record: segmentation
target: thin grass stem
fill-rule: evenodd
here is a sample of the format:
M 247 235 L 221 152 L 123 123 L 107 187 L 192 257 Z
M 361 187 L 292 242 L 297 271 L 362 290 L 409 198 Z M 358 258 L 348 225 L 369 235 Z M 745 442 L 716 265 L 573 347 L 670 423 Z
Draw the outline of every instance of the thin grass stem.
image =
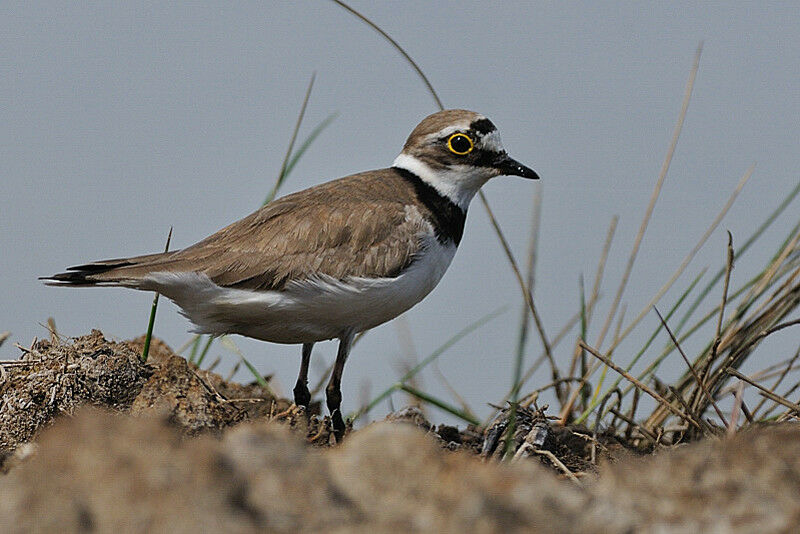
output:
M 481 421 L 471 414 L 455 407 L 444 401 L 417 389 L 407 384 L 398 384 L 399 389 L 417 398 L 465 421 L 476 426 L 480 425 Z
M 146 362 L 148 358 L 154 326 L 160 293 L 155 292 L 148 323 L 148 325 L 143 347 L 141 358 L 143 362 Z M 173 231 L 173 227 L 170 227 L 167 238 L 165 248 L 165 253 L 169 252 L 169 247 Z

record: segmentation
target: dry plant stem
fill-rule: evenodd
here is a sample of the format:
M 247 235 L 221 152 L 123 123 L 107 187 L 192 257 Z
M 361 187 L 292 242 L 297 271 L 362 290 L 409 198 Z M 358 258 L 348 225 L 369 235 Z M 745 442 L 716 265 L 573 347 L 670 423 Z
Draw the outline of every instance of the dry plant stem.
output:
M 419 363 L 419 357 L 414 344 L 410 328 L 406 319 L 404 316 L 399 316 L 394 324 L 397 335 L 401 358 L 398 369 L 400 375 L 405 374 L 416 365 Z M 421 376 L 417 374 L 409 380 L 409 385 L 414 388 L 420 390 L 424 389 Z M 418 405 L 421 411 L 427 418 L 428 414 L 424 405 Z M 412 404 L 416 403 L 417 399 L 410 395 L 408 404 Z M 363 405 L 369 402 L 369 397 L 363 400 L 367 401 L 359 404 Z
M 582 339 L 586 336 L 586 332 L 588 325 L 586 310 L 585 292 L 583 275 L 581 274 L 579 277 L 580 314 L 581 323 L 580 326 L 580 331 L 578 339 Z M 582 352 L 576 340 L 570 365 L 567 372 L 567 376 L 574 376 L 576 366 L 580 359 L 582 364 L 581 370 L 581 374 L 586 374 L 585 363 L 581 356 Z
M 613 351 L 621 341 L 625 339 L 646 315 L 649 311 L 674 284 L 719 224 L 730 208 L 740 192 L 751 176 L 754 169 L 752 166 L 742 177 L 723 208 L 709 226 L 704 234 L 695 246 L 685 258 L 681 264 L 668 281 L 659 290 L 642 309 L 637 316 L 625 329 L 618 339 L 608 350 Z
M 551 377 L 555 382 L 561 377 L 552 354 L 551 346 L 545 333 L 541 319 L 536 308 L 530 291 L 526 286 L 516 262 L 507 241 L 504 236 L 483 192 L 479 190 L 479 196 L 484 206 L 509 261 L 519 284 L 526 303 L 531 311 L 537 329 L 547 358 L 551 367 Z M 562 389 L 557 386 L 556 391 L 557 398 L 563 405 L 564 399 Z
M 612 408 L 608 411 L 613 414 L 629 425 L 629 427 L 638 431 L 644 436 L 651 440 L 654 444 L 658 444 L 658 441 L 656 437 L 652 432 L 641 426 L 634 420 L 627 415 L 620 412 L 615 408 Z
M 508 421 L 505 456 L 508 457 L 512 451 L 513 437 L 515 431 L 518 399 L 528 328 L 528 317 L 527 308 L 523 306 L 512 380 L 512 385 L 510 393 L 511 413 Z M 534 201 L 527 261 L 527 291 L 532 292 L 535 279 L 535 262 L 541 201 L 541 195 L 534 193 Z M 560 386 L 556 386 L 556 393 L 558 397 Z
M 581 337 L 585 337 L 585 331 L 588 330 L 596 304 L 599 298 L 599 291 L 602 281 L 610 249 L 617 226 L 619 217 L 615 214 L 611 220 L 606 236 L 596 271 L 592 292 L 589 300 L 585 307 L 582 306 L 579 316 L 582 322 L 582 328 Z M 572 376 L 574 371 L 574 367 L 579 356 L 584 359 L 585 355 L 581 355 L 581 351 L 576 340 L 573 352 L 573 360 L 568 374 Z M 584 292 L 581 288 L 581 296 Z M 585 369 L 582 369 L 582 373 L 585 373 Z
M 551 348 L 557 347 L 564 338 L 578 322 L 580 318 L 579 313 L 575 313 L 570 319 L 554 337 L 551 344 Z M 543 350 L 540 355 L 525 372 L 520 381 L 518 389 L 522 387 L 533 375 L 546 358 L 546 354 Z M 508 399 L 507 396 L 504 401 Z
M 687 421 L 698 429 L 704 429 L 694 417 L 687 413 L 683 413 L 660 395 L 645 384 L 641 382 L 593 348 L 581 340 L 581 346 L 599 360 L 633 384 L 639 389 L 650 396 L 676 416 Z
M 771 368 L 775 368 L 776 366 L 771 366 L 766 370 L 757 371 L 750 376 L 754 379 L 760 381 L 766 380 L 775 377 L 780 377 L 785 376 L 788 372 L 800 370 L 800 365 L 788 366 L 788 360 L 783 360 L 779 365 L 781 369 L 780 371 L 768 370 Z M 733 390 L 729 387 L 726 389 L 722 389 L 721 392 L 726 393 Z
M 617 226 L 619 217 L 615 214 L 611 220 L 596 271 L 592 292 L 589 300 L 584 309 L 583 307 L 579 316 L 582 321 L 582 326 L 584 330 L 588 330 L 599 295 L 599 291 L 602 281 L 610 249 Z M 574 367 L 581 352 L 577 340 L 573 352 L 573 360 L 568 374 L 572 376 L 574 371 Z M 582 368 L 582 373 L 586 372 Z M 583 337 L 584 332 L 580 333 Z M 583 289 L 580 293 L 583 294 Z
M 745 298 L 745 300 L 752 300 L 752 295 L 758 295 L 767 288 L 772 281 L 779 269 L 792 252 L 796 250 L 797 246 L 800 241 L 800 232 L 798 232 L 787 244 L 761 277 L 761 281 L 753 287 Z
M 787 366 L 789 367 L 789 371 L 800 369 L 800 367 L 795 367 L 789 364 L 793 361 L 794 357 L 791 357 L 774 364 L 770 365 L 765 368 L 751 374 L 751 377 L 755 380 L 761 381 L 785 374 L 787 371 Z M 724 389 L 720 391 L 726 394 L 734 390 L 730 385 L 727 389 Z
M 788 321 L 777 325 L 763 331 L 756 336 L 741 347 L 737 352 L 742 352 L 748 349 L 770 335 L 786 328 L 797 325 L 800 325 L 800 318 L 794 320 Z
M 705 273 L 705 267 L 695 278 L 684 291 L 670 310 L 666 317 L 668 321 L 679 308 L 683 302 L 693 290 L 696 285 Z M 632 360 L 626 367 L 626 371 L 630 372 L 644 354 L 661 331 L 662 327 L 660 324 L 650 336 L 646 342 L 639 350 Z M 646 378 L 647 374 L 656 368 L 659 361 L 665 358 L 668 353 L 663 353 L 655 361 L 650 363 L 645 371 L 639 374 L 638 379 L 644 381 Z M 596 408 L 599 401 L 595 400 L 591 404 L 587 410 L 576 420 L 576 423 L 580 423 L 586 420 L 592 410 Z M 618 387 L 623 378 L 619 376 L 608 389 L 605 394 Z M 623 396 L 627 396 L 631 389 L 638 392 L 632 384 L 628 384 L 623 391 Z
M 780 406 L 782 406 L 780 403 L 773 401 L 773 405 L 764 411 L 764 414 L 760 416 L 760 420 L 780 420 L 787 414 L 785 413 L 780 416 L 772 416 L 771 413 Z M 786 399 L 795 394 L 795 393 L 800 387 L 800 381 L 795 383 L 780 397 Z M 761 397 L 764 397 L 763 393 Z
M 616 347 L 620 336 L 620 332 L 624 319 L 627 310 L 627 306 L 623 305 L 620 312 L 616 328 L 614 334 L 612 345 Z M 608 368 L 604 367 L 599 381 L 594 393 L 593 400 L 596 399 L 604 383 Z M 611 351 L 606 355 L 610 358 L 614 355 Z M 595 362 L 595 366 L 600 366 L 599 362 Z M 589 376 L 591 376 L 592 372 Z
M 800 346 L 793 356 L 788 362 L 778 377 L 776 381 L 770 389 L 772 391 L 776 390 L 785 378 L 788 373 L 793 367 L 794 364 L 800 356 Z M 756 406 L 753 411 L 753 417 L 757 417 L 756 416 L 766 401 L 763 397 Z
M 533 196 L 533 206 L 531 214 L 531 226 L 529 236 L 528 251 L 526 263 L 527 276 L 526 280 L 528 288 L 533 291 L 535 280 L 536 253 L 538 246 L 538 240 L 540 221 L 542 195 L 540 191 L 536 191 Z M 519 390 L 526 344 L 528 336 L 529 319 L 527 305 L 524 305 L 521 311 L 520 324 L 516 354 L 514 373 L 514 378 L 512 384 L 512 397 L 516 400 Z
M 50 335 L 51 341 L 54 344 L 58 342 L 59 338 L 54 318 L 48 316 L 47 323 L 47 327 Z
M 718 313 L 720 307 L 716 306 L 705 315 L 694 325 L 686 332 L 680 336 L 679 341 L 683 342 L 695 333 L 707 322 Z M 660 363 L 674 350 L 674 346 L 670 344 L 670 346 L 665 348 L 659 356 L 652 362 L 648 365 L 646 369 L 639 374 L 639 379 L 643 380 L 648 376 L 654 373 Z M 737 298 L 755 284 L 760 276 L 756 276 L 734 292 L 728 299 Z
M 500 403 L 496 406 L 493 405 L 493 410 L 484 421 L 484 427 L 493 419 L 506 403 L 510 401 L 514 388 L 519 392 L 522 388 L 535 373 L 546 358 L 546 353 L 542 352 L 526 371 L 520 380 L 518 385 L 508 391 Z M 560 343 L 578 322 L 579 318 L 579 314 L 575 313 L 570 319 L 561 329 L 552 340 L 552 348 L 557 347 Z M 558 382 L 554 381 L 551 384 L 582 380 L 578 377 L 567 377 L 558 379 Z
M 634 388 L 633 393 L 633 398 L 631 403 L 630 410 L 628 416 L 630 419 L 635 421 L 635 416 L 639 401 L 641 392 L 638 389 Z M 630 433 L 629 430 L 626 434 L 626 438 L 630 438 Z
M 596 416 L 594 425 L 592 428 L 593 433 L 596 434 L 601 422 L 602 418 L 601 414 L 606 410 L 617 409 L 621 407 L 622 397 L 619 389 L 615 389 L 603 398 Z M 611 426 L 615 426 L 617 418 L 615 416 L 611 422 Z M 608 402 L 613 395 L 615 401 L 609 405 Z
M 752 313 L 749 319 L 743 319 L 747 308 L 762 296 L 761 292 L 754 292 L 753 289 L 758 283 L 763 289 L 775 282 L 761 283 L 764 278 L 781 279 L 788 273 L 792 273 L 792 278 L 799 274 L 791 262 L 776 269 L 789 254 L 798 238 L 796 226 L 789 235 L 767 267 L 735 292 L 729 299 L 736 298 L 748 292 L 728 323 L 723 329 L 727 334 L 723 335 L 719 350 L 728 350 L 731 342 L 731 335 L 742 335 L 745 327 L 750 330 L 757 328 L 756 324 L 772 318 L 783 316 L 797 305 L 797 295 L 791 293 L 782 297 L 776 301 L 777 292 L 763 303 L 772 307 L 769 314 L 759 317 Z M 714 392 L 716 382 L 726 376 L 724 369 L 732 364 L 734 360 L 747 354 L 738 351 L 730 356 L 714 372 L 711 380 L 706 381 L 709 391 Z M 681 342 L 694 334 L 699 328 L 718 313 L 719 308 L 715 307 L 685 333 L 680 337 Z M 672 349 L 664 350 L 657 360 L 639 375 L 642 379 L 653 372 L 657 366 Z M 667 413 L 659 407 L 648 419 L 648 425 L 659 425 Z M 691 375 L 685 374 L 678 383 L 677 389 L 681 391 L 695 383 Z M 757 234 L 751 236 L 741 248 L 739 255 L 752 243 L 756 235 L 767 227 L 766 222 L 757 230 Z M 700 359 L 710 350 L 710 344 L 701 354 Z M 717 276 L 722 277 L 722 269 Z M 792 192 L 800 191 L 800 187 Z M 785 208 L 783 203 L 779 209 Z
M 798 288 L 790 288 L 791 285 L 800 274 L 800 268 L 793 270 L 788 278 L 766 299 L 750 314 L 750 318 L 757 317 L 751 321 L 769 322 L 774 317 L 783 317 L 789 310 L 795 306 L 796 302 L 792 304 L 791 297 L 798 292 Z M 795 248 L 800 238 L 800 233 L 798 233 L 770 266 L 760 275 L 758 284 L 751 289 L 737 309 L 733 320 L 741 320 L 745 313 L 763 294 L 768 289 L 788 271 L 780 268 L 784 261 Z M 733 338 L 738 335 L 738 331 L 729 327 L 727 334 L 723 336 L 722 345 L 726 346 L 732 343 Z M 777 296 L 786 291 L 787 293 L 781 297 Z M 742 353 L 742 350 L 738 350 L 736 356 Z M 757 337 L 756 341 L 762 339 Z
M 230 382 L 238 371 L 241 365 L 241 358 L 240 358 L 231 369 L 230 371 L 225 379 L 226 382 Z
M 664 318 L 655 306 L 653 309 L 658 316 L 660 321 L 678 350 L 684 361 L 697 382 L 698 386 L 705 395 L 707 399 L 712 405 L 721 421 L 723 426 L 729 426 L 722 412 L 705 386 L 703 381 L 686 355 L 677 339 Z
M 756 242 L 772 224 L 786 209 L 793 201 L 800 192 L 800 182 L 781 202 L 748 238 L 747 238 L 739 249 L 737 254 L 740 258 L 748 251 L 752 244 Z M 696 310 L 701 303 L 723 275 L 725 271 L 724 267 L 719 269 L 703 289 L 698 297 L 685 313 L 679 322 L 677 331 L 681 331 L 686 323 Z M 782 250 L 785 245 L 800 228 L 800 223 L 798 223 L 778 250 Z M 746 284 L 744 288 L 737 291 L 736 295 L 756 282 L 754 280 Z
M 712 354 L 711 360 L 715 360 L 721 339 L 721 331 L 724 318 L 724 312 L 727 301 L 730 278 L 733 266 L 734 256 L 733 241 L 732 234 L 728 230 L 728 237 L 727 256 L 725 277 L 724 281 L 722 299 L 721 303 L 719 307 L 719 312 L 714 341 L 711 354 Z
M 752 414 L 747 407 L 747 405 L 742 395 L 741 402 L 741 409 L 748 423 L 748 424 L 752 424 L 756 421 L 755 420 Z
M 672 139 L 643 219 L 640 226 L 621 281 L 610 309 L 595 346 L 601 347 L 610 326 L 620 303 L 638 253 L 639 248 L 664 182 L 673 156 L 675 151 L 689 105 L 702 51 L 702 41 L 697 49 L 693 64 L 685 90 L 682 104 L 677 123 L 674 129 Z
M 619 219 L 619 215 L 614 215 L 611 220 L 596 271 L 592 292 L 587 305 L 586 317 L 587 327 L 590 323 L 593 316 L 594 309 L 599 296 L 599 292 L 608 258 L 609 253 L 618 223 Z
M 667 389 L 678 402 L 687 414 L 692 412 L 691 408 L 681 394 L 676 390 L 674 386 L 667 385 Z M 702 415 L 695 420 L 701 425 L 703 430 L 705 430 L 706 434 L 712 435 L 714 434 L 714 430 L 710 423 L 703 419 Z
M 589 328 L 597 300 L 599 296 L 599 291 L 602 281 L 610 249 L 618 223 L 619 216 L 615 214 L 612 218 L 608 228 L 605 241 L 601 253 L 596 271 L 591 295 L 588 302 L 582 312 L 581 318 L 584 323 L 585 330 Z M 577 342 L 577 340 L 573 352 L 573 361 L 568 374 L 572 377 L 577 358 L 581 352 Z M 583 281 L 581 277 L 581 286 Z M 583 289 L 580 293 L 583 294 Z
M 738 417 L 741 410 L 743 401 L 742 397 L 744 386 L 744 382 L 740 380 L 735 393 L 735 400 L 731 412 L 730 421 L 727 427 L 727 436 L 731 437 L 735 435 L 738 424 Z
M 580 382 L 583 380 L 581 377 L 573 376 L 566 377 L 560 378 L 558 382 L 551 382 L 534 390 L 523 398 L 527 399 L 535 395 L 537 396 L 541 393 L 549 389 L 555 387 L 559 383 Z
M 541 455 L 546 457 L 557 467 L 573 482 L 577 485 L 582 488 L 584 486 L 577 477 L 567 468 L 565 464 L 560 460 L 551 452 L 547 450 L 537 450 L 532 451 L 536 454 Z
M 575 389 L 571 390 L 570 394 L 567 400 L 563 405 L 558 417 L 559 422 L 562 426 L 567 424 L 567 420 L 574 407 L 574 405 L 580 392 L 587 383 L 590 376 L 594 371 L 594 368 L 588 370 L 586 374 L 581 377 L 580 381 Z
M 710 355 L 702 372 L 702 376 L 698 379 L 698 383 L 708 395 L 705 385 L 712 367 L 713 363 L 717 359 L 718 351 L 721 341 L 721 335 L 728 295 L 730 279 L 734 260 L 734 254 L 732 234 L 728 231 L 727 257 L 725 274 L 722 297 L 720 305 L 714 340 L 711 349 Z M 699 393 L 695 398 L 692 405 L 696 406 L 699 399 Z
M 175 351 L 175 354 L 181 355 L 183 352 L 191 346 L 194 345 L 201 336 L 201 334 L 194 334 L 192 337 Z
M 432 369 L 439 381 L 448 392 L 455 402 L 460 405 L 461 411 L 469 415 L 474 418 L 478 418 L 460 393 L 453 387 L 439 367 L 437 361 L 431 364 Z
M 440 110 L 444 109 L 443 105 L 432 85 L 421 69 L 405 50 L 391 37 L 377 25 L 359 12 L 340 0 L 332 0 L 337 4 L 361 20 L 372 28 L 388 41 L 406 60 L 418 74 L 427 88 Z
M 800 414 L 800 405 L 797 404 L 775 394 L 774 392 L 770 391 L 745 375 L 733 368 L 727 368 L 726 373 L 736 377 L 760 390 L 760 394 L 792 410 L 798 414 Z
M 800 285 L 792 286 L 793 279 L 800 275 L 799 267 L 786 282 L 768 298 L 766 302 L 769 306 L 764 311 L 762 305 L 747 318 L 742 320 L 740 325 L 729 328 L 729 335 L 723 337 L 722 345 L 729 353 L 713 372 L 708 382 L 708 388 L 714 395 L 718 392 L 727 380 L 728 375 L 725 371 L 729 368 L 738 368 L 751 352 L 753 347 L 766 337 L 778 331 L 800 323 L 800 319 L 775 325 L 775 323 L 800 303 Z M 684 377 L 679 388 L 683 389 L 687 387 L 688 382 Z

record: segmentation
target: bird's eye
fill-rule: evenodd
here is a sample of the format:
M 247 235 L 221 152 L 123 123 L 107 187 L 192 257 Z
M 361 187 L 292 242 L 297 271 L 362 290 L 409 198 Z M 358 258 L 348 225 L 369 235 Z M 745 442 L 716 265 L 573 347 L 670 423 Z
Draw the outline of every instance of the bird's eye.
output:
M 450 151 L 458 155 L 465 155 L 471 152 L 474 148 L 474 144 L 470 137 L 462 133 L 457 133 L 452 135 L 448 138 L 447 145 Z

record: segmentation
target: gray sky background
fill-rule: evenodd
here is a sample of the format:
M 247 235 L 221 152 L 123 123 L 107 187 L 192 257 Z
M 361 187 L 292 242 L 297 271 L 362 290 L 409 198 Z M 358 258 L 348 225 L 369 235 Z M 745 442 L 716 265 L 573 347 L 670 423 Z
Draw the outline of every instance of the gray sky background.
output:
M 52 315 L 63 335 L 81 335 L 98 326 L 110 337 L 124 339 L 144 333 L 152 295 L 121 289 L 63 289 L 43 287 L 35 278 L 81 262 L 162 250 L 169 226 L 174 226 L 173 248 L 185 247 L 257 208 L 275 180 L 310 75 L 318 76 L 300 138 L 332 111 L 340 114 L 296 167 L 282 194 L 355 172 L 389 166 L 413 127 L 436 107 L 408 65 L 377 34 L 331 2 L 190 4 L 3 2 L 0 6 L 0 274 L 0 327 L 23 345 L 47 333 L 41 325 Z M 590 287 L 609 221 L 615 213 L 621 216 L 590 341 L 595 339 L 616 288 L 669 143 L 696 45 L 706 43 L 683 134 L 625 296 L 629 321 L 669 277 L 713 219 L 746 169 L 756 162 L 755 174 L 726 219 L 677 285 L 682 288 L 707 265 L 715 270 L 724 259 L 727 228 L 740 244 L 797 182 L 800 165 L 800 11 L 795 3 L 682 3 L 352 2 L 402 44 L 427 73 L 446 106 L 472 109 L 488 115 L 498 126 L 509 154 L 540 172 L 541 184 L 508 177 L 495 179 L 484 189 L 521 263 L 525 255 L 533 194 L 539 187 L 544 197 L 535 297 L 550 337 L 579 309 L 578 278 L 583 272 Z M 502 305 L 510 310 L 445 353 L 438 362 L 443 373 L 481 416 L 489 413 L 485 403 L 500 400 L 510 384 L 521 300 L 515 280 L 479 201 L 471 207 L 464 240 L 447 275 L 433 294 L 404 316 L 418 354 L 427 355 L 461 328 Z M 345 409 L 353 409 L 365 386 L 375 394 L 397 378 L 404 353 L 396 320 L 371 332 L 354 348 L 344 376 Z M 299 364 L 299 348 L 233 338 L 258 369 L 291 386 Z M 736 266 L 733 285 L 738 286 L 761 269 L 800 212 L 796 204 Z M 189 324 L 171 303 L 162 300 L 155 332 L 176 349 L 188 339 Z M 759 353 L 775 362 L 797 348 L 798 332 L 789 328 Z M 658 323 L 651 313 L 635 336 L 616 352 L 621 361 L 629 357 Z M 335 343 L 318 344 L 315 361 L 332 361 Z M 440 396 L 448 394 L 429 370 L 422 385 Z M 8 341 L 0 350 L 0 359 L 16 358 L 19 351 Z M 224 354 L 226 370 L 237 358 L 217 345 L 209 358 Z M 570 358 L 573 337 L 556 351 L 561 362 Z M 541 351 L 534 335 L 528 344 L 528 363 Z M 666 295 L 660 307 L 667 310 L 680 291 Z M 661 375 L 667 379 L 684 368 L 678 362 Z M 549 381 L 543 369 L 530 385 Z M 710 333 L 686 347 L 696 351 Z M 750 370 L 770 363 L 750 361 Z

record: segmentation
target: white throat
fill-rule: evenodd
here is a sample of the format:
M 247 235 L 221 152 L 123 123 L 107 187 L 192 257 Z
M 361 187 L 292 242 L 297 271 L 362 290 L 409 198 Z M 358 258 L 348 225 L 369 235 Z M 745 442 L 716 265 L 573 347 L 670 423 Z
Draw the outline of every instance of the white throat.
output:
M 458 166 L 443 171 L 435 171 L 419 159 L 409 154 L 402 153 L 393 161 L 393 166 L 413 173 L 461 208 L 466 211 L 471 201 L 480 188 L 491 178 L 492 174 L 485 169 L 466 165 Z

